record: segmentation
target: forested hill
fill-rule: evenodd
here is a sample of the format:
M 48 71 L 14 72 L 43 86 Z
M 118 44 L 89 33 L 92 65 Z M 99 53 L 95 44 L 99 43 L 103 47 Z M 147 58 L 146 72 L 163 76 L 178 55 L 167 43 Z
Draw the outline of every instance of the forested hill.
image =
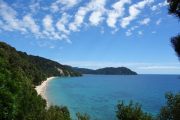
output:
M 16 51 L 16 49 L 6 44 L 7 43 L 0 42 L 0 109 L 0 120 L 57 120 L 55 119 L 62 120 L 70 120 L 70 114 L 67 108 L 65 107 L 61 107 L 53 106 L 48 109 L 46 109 L 46 101 L 42 99 L 41 95 L 37 95 L 37 93 L 34 88 L 35 86 L 39 84 L 48 77 L 53 76 L 77 76 L 82 75 L 77 72 L 74 72 L 73 70 L 66 66 L 60 64 L 51 60 L 50 60 L 40 57 L 29 55 L 23 52 Z
M 2 62 L 2 60 L 5 62 L 6 66 L 10 67 L 12 69 L 16 69 L 18 68 L 22 73 L 26 75 L 26 77 L 30 78 L 35 85 L 40 84 L 43 79 L 44 81 L 47 77 L 56 76 L 80 76 L 80 74 L 79 73 L 74 71 L 68 67 L 60 64 L 54 61 L 44 58 L 38 56 L 28 55 L 24 52 L 16 51 L 16 49 L 6 44 L 7 43 L 0 42 L 0 58 Z
M 83 68 L 79 68 L 75 67 L 73 69 L 78 72 L 82 73 L 83 74 L 93 74 L 108 75 L 137 75 L 137 73 L 133 71 L 128 68 L 124 67 L 116 67 L 118 68 L 112 67 L 108 67 L 95 70 Z

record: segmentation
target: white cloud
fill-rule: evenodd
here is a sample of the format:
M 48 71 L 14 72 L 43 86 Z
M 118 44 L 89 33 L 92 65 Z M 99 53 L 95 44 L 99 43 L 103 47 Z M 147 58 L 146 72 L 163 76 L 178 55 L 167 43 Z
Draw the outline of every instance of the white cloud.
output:
M 164 0 L 166 1 L 156 4 L 158 5 L 153 5 L 151 8 L 152 12 L 153 11 L 159 10 L 159 9 L 168 5 L 167 0 Z
M 23 32 L 26 32 L 26 30 L 23 26 L 23 24 L 17 17 L 17 13 L 12 7 L 8 6 L 9 5 L 4 2 L 4 1 L 0 1 L 0 16 L 1 16 L 3 20 L 6 25 L 3 26 L 3 29 L 11 31 L 16 30 Z
M 53 42 L 48 41 L 44 40 L 46 41 L 38 41 L 35 43 L 31 43 L 34 47 L 34 45 L 38 45 L 38 47 L 44 48 L 42 47 L 52 49 L 56 48 L 55 44 L 51 43 Z
M 116 28 L 110 32 L 113 34 L 114 34 L 119 31 L 119 28 Z
M 54 28 L 52 24 L 53 23 L 52 16 L 50 15 L 46 15 L 44 19 L 43 20 L 43 25 L 46 31 L 52 31 L 50 32 L 54 31 Z
M 41 6 L 40 5 L 39 0 L 35 1 L 36 0 L 33 0 L 31 4 L 30 3 L 29 7 L 31 11 L 31 13 L 35 13 L 40 10 Z
M 132 31 L 133 31 L 138 28 L 140 27 L 138 26 L 134 26 L 129 29 Z
M 158 9 L 159 8 L 155 5 L 154 4 L 151 8 L 152 11 L 154 11 Z
M 142 1 L 137 3 L 130 6 L 129 9 L 129 16 L 123 18 L 120 25 L 121 25 L 122 28 L 126 28 L 130 23 L 132 21 L 137 18 L 137 17 L 141 12 L 142 9 L 147 5 L 151 4 L 151 3 L 155 1 L 153 0 L 144 0 Z
M 159 18 L 156 22 L 156 25 L 159 25 L 162 21 L 161 17 L 160 20 Z
M 113 28 L 117 27 L 115 25 L 117 21 L 118 18 L 123 16 L 124 14 L 125 9 L 124 5 L 126 4 L 130 4 L 131 2 L 131 0 L 120 0 L 112 5 L 113 10 L 111 10 L 107 11 L 107 15 L 108 17 L 106 21 L 108 26 Z
M 163 69 L 170 70 L 171 69 L 176 70 L 174 69 L 180 70 L 180 67 L 174 66 L 146 66 L 144 67 L 139 67 L 138 69 L 148 70 L 153 69 L 153 70 L 158 69 Z
M 58 12 L 60 8 L 59 7 L 57 3 L 55 2 L 56 3 L 52 3 L 50 7 L 52 12 Z
M 121 28 L 125 28 L 134 20 L 138 17 L 144 8 L 154 2 L 154 0 L 142 0 L 139 2 L 131 4 L 131 0 L 117 0 L 113 3 L 108 1 L 112 5 L 107 5 L 111 8 L 106 8 L 106 0 L 89 0 L 82 4 L 82 7 L 77 5 L 83 0 L 55 0 L 55 2 L 51 2 L 49 6 L 43 6 L 39 0 L 34 0 L 27 5 L 28 8 L 25 11 L 19 12 L 20 8 L 7 4 L 4 0 L 0 0 L 0 31 L 17 31 L 21 33 L 32 33 L 36 37 L 51 39 L 58 40 L 62 40 L 66 39 L 69 42 L 71 42 L 68 37 L 73 32 L 80 31 L 82 27 L 85 29 L 92 25 L 93 26 L 97 26 L 105 21 L 108 27 L 113 28 L 111 32 L 114 35 L 120 28 L 117 24 L 119 21 Z M 141 34 L 137 29 L 142 25 L 147 25 L 151 20 L 150 18 L 146 18 L 139 22 L 138 26 L 134 25 L 126 30 L 126 36 L 130 36 L 134 33 L 133 31 L 137 30 L 136 33 Z M 161 7 L 167 5 L 165 1 L 154 6 L 154 10 L 157 7 Z M 72 10 L 76 13 L 69 13 L 71 8 L 76 7 L 74 6 L 79 6 Z M 161 19 L 156 20 L 158 21 L 154 21 L 157 25 L 161 23 Z M 106 29 L 99 31 L 103 34 Z M 129 14 L 125 14 L 126 7 Z M 42 12 L 42 14 L 37 14 L 37 10 L 38 13 Z M 14 4 L 19 5 L 15 2 Z M 56 12 L 58 13 L 51 13 Z M 45 9 L 42 8 L 47 8 Z M 102 27 L 104 26 L 99 26 Z
M 104 5 L 105 7 L 106 0 L 96 0 L 94 4 L 91 6 L 88 7 L 92 8 L 90 7 L 94 8 L 95 11 L 92 12 L 89 18 L 89 20 L 91 24 L 96 26 L 97 25 L 103 20 L 102 14 L 103 15 L 105 11 Z
M 58 32 L 56 32 L 53 24 L 53 20 L 51 15 L 46 15 L 43 20 L 43 25 L 44 27 L 43 34 L 51 39 L 63 40 L 61 39 L 65 38 L 65 35 L 64 34 L 60 36 Z
M 5 31 L 19 31 L 23 34 L 25 33 L 27 34 L 32 33 L 35 37 L 39 38 L 46 38 L 56 40 L 65 40 L 70 43 L 71 42 L 66 34 L 68 34 L 68 31 L 60 25 L 60 21 L 62 25 L 66 23 L 64 22 L 68 19 L 65 19 L 65 15 L 62 15 L 62 19 L 57 22 L 57 29 L 63 33 L 60 34 L 56 29 L 54 24 L 53 23 L 52 15 L 47 15 L 43 18 L 42 23 L 44 29 L 41 30 L 41 28 L 38 22 L 32 17 L 34 13 L 33 10 L 34 8 L 31 6 L 29 6 L 31 10 L 32 9 L 31 13 L 27 13 L 23 16 L 24 15 L 18 15 L 17 11 L 10 6 L 5 2 L 1 0 L 0 1 L 0 29 L 4 30 Z
M 79 0 L 58 0 L 54 2 L 53 2 L 50 7 L 51 7 L 52 12 L 58 12 L 61 8 L 61 10 L 65 10 L 73 7 L 79 3 L 81 1 Z
M 59 2 L 69 8 L 72 7 L 78 3 L 79 3 L 80 0 L 58 0 Z
M 134 33 L 132 32 L 136 30 L 141 27 L 139 26 L 142 25 L 146 25 L 150 22 L 150 18 L 146 18 L 140 21 L 139 22 L 140 25 L 138 26 L 136 25 L 129 28 L 126 32 L 126 36 L 130 36 Z M 143 31 L 141 30 L 137 32 L 139 34 L 137 35 L 142 35 L 143 33 Z
M 151 21 L 150 18 L 146 18 L 144 19 L 138 23 L 142 24 L 140 25 L 146 25 Z
M 78 27 L 80 27 L 83 22 L 85 16 L 88 10 L 86 10 L 88 9 L 84 7 L 80 7 L 80 8 L 77 13 L 76 13 L 74 17 L 74 21 L 73 22 L 69 24 L 69 29 L 73 31 L 78 31 Z
M 23 19 L 24 26 L 31 31 L 31 32 L 37 36 L 37 35 L 40 36 L 41 35 L 40 31 L 40 27 L 37 25 L 35 21 L 29 13 L 28 15 L 24 16 Z
M 91 11 L 93 11 L 93 13 L 91 14 L 89 19 L 91 24 L 95 25 L 100 24 L 98 23 L 102 21 L 102 16 L 104 12 L 104 7 L 106 0 L 93 0 L 91 1 L 84 7 L 80 7 L 75 15 L 74 21 L 73 22 L 69 24 L 69 29 L 72 31 L 79 31 L 79 29 L 77 28 L 81 27 L 81 26 L 84 21 L 84 19 L 87 13 Z M 96 15 L 98 16 L 95 16 Z
M 131 30 L 127 30 L 126 32 L 126 36 L 131 36 L 132 35 L 132 31 Z
M 96 11 L 94 12 L 93 12 L 89 18 L 89 20 L 91 24 L 96 26 L 103 20 L 102 13 L 101 11 Z
M 133 26 L 126 31 L 126 36 L 131 36 L 133 31 L 139 28 L 139 26 Z
M 65 13 L 64 13 L 61 18 L 60 18 L 56 24 L 57 29 L 61 32 L 66 33 L 64 34 L 69 34 L 70 32 L 71 31 L 67 30 L 65 25 L 68 23 L 68 20 L 70 16 Z

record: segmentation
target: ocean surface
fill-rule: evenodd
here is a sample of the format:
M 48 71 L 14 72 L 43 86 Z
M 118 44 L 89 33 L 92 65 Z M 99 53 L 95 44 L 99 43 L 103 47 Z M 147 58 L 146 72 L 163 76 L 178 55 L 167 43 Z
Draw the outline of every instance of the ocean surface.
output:
M 49 82 L 48 86 L 46 90 L 46 95 L 50 104 L 61 106 L 67 106 L 71 113 L 72 118 L 75 118 L 75 114 L 78 112 L 84 113 L 88 113 L 91 117 L 92 120 L 116 120 L 115 113 L 117 104 L 119 100 L 123 100 L 127 103 L 132 100 L 141 104 L 144 111 L 148 112 L 154 115 L 156 115 L 160 109 L 161 106 L 165 105 L 165 99 L 164 94 L 169 91 L 175 93 L 180 92 L 180 75 L 134 75 L 130 76 L 120 75 L 85 75 L 81 77 L 62 77 L 56 78 Z

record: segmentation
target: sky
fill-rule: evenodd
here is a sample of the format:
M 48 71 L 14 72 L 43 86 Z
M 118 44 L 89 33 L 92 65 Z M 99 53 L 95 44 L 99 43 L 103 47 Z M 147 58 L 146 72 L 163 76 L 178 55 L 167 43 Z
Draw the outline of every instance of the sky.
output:
M 171 37 L 177 35 L 180 30 L 178 19 L 174 16 L 168 14 L 168 3 L 163 0 L 0 0 L 0 41 L 6 42 L 17 49 L 17 50 L 26 52 L 29 54 L 41 56 L 61 63 L 77 67 L 96 69 L 104 67 L 120 67 L 122 66 L 127 67 L 141 74 L 180 74 L 180 63 L 171 45 L 170 40 Z

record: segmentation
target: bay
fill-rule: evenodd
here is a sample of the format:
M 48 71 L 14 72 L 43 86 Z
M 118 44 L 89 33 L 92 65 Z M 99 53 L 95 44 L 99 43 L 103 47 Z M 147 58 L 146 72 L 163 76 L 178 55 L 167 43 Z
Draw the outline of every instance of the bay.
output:
M 50 104 L 54 105 L 63 106 L 67 106 L 70 111 L 72 119 L 75 119 L 75 115 L 77 112 L 86 113 L 90 115 L 92 120 L 116 120 L 115 114 L 116 108 L 118 101 L 122 100 L 127 103 L 131 101 L 141 103 L 143 110 L 152 114 L 155 115 L 157 114 L 162 106 L 165 105 L 165 96 L 164 98 L 165 93 L 170 91 L 174 93 L 180 92 L 180 75 L 84 75 L 81 77 L 60 77 L 56 78 L 48 83 L 48 86 L 46 90 L 46 95 Z

